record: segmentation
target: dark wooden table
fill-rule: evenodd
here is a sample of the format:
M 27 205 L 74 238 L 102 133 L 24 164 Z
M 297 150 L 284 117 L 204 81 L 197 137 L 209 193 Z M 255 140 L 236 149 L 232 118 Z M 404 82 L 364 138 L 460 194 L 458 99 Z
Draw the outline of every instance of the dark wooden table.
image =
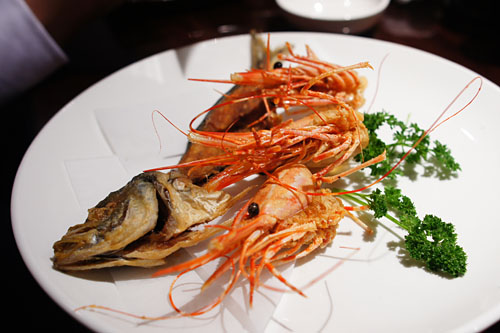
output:
M 206 0 L 127 3 L 105 16 L 89 23 L 78 32 L 64 47 L 71 61 L 44 81 L 7 104 L 0 107 L 4 118 L 4 142 L 7 149 L 7 173 L 2 179 L 4 240 L 1 249 L 9 263 L 2 268 L 8 311 L 3 324 L 39 329 L 59 329 L 74 332 L 89 332 L 86 328 L 79 324 L 57 306 L 40 288 L 26 269 L 15 245 L 10 225 L 10 195 L 15 173 L 24 153 L 35 136 L 53 115 L 82 91 L 103 78 L 124 66 L 158 52 L 217 37 L 248 33 L 252 28 L 261 31 L 292 31 L 303 30 L 289 21 L 273 0 Z M 393 0 L 378 25 L 361 35 L 368 37 L 404 44 L 433 53 L 465 66 L 500 85 L 500 27 L 497 15 L 499 8 L 495 1 L 427 0 L 413 1 L 407 4 Z M 486 331 L 493 332 L 500 327 L 498 323 Z

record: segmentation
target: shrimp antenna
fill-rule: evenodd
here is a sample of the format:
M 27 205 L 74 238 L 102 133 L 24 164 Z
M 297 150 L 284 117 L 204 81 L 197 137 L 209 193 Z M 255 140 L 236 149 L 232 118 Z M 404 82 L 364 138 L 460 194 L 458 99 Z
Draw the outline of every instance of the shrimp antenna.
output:
M 158 110 L 154 110 L 152 113 L 152 120 L 155 131 L 158 136 L 158 132 L 154 121 L 154 114 L 157 113 L 160 115 L 168 122 L 177 130 L 183 134 L 183 135 L 188 136 L 188 134 L 182 130 L 177 126 L 163 114 Z
M 337 192 L 336 195 L 348 194 L 362 191 L 369 188 L 374 185 L 380 182 L 393 172 L 420 143 L 423 139 L 438 127 L 450 119 L 454 117 L 460 113 L 464 110 L 475 100 L 482 88 L 483 81 L 481 77 L 477 76 L 470 80 L 466 85 L 453 99 L 445 108 L 441 113 L 431 125 L 412 146 L 391 169 L 378 179 L 372 183 L 368 185 L 361 188 L 350 191 L 341 192 Z M 457 111 L 441 121 L 443 117 L 449 110 L 458 99 L 476 80 L 479 80 L 480 82 L 478 89 L 469 101 Z
M 189 135 L 187 133 L 183 131 L 178 127 L 164 115 L 158 110 L 154 110 L 151 114 L 151 117 L 154 130 L 158 140 L 159 144 L 160 151 L 161 151 L 162 145 L 161 138 L 158 131 L 154 118 L 154 114 L 157 113 L 159 114 L 176 129 L 184 135 L 187 136 Z
M 381 71 L 384 63 L 389 55 L 389 53 L 387 53 L 382 59 L 379 66 L 378 67 L 377 74 L 377 78 L 375 86 L 375 90 L 374 95 L 366 112 L 367 113 L 369 113 L 377 97 L 379 89 L 380 83 Z
M 266 56 L 266 69 L 269 70 L 271 69 L 270 58 L 270 33 L 268 33 L 267 39 Z

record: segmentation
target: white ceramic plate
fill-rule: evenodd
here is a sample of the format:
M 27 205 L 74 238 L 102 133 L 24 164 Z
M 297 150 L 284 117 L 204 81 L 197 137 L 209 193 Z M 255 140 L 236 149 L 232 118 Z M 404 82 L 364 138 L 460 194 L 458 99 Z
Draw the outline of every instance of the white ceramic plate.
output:
M 64 309 L 93 330 L 111 332 L 153 332 L 163 329 L 197 328 L 208 331 L 231 327 L 226 314 L 227 304 L 205 320 L 187 319 L 182 325 L 176 320 L 138 325 L 136 320 L 114 314 L 73 310 L 82 305 L 95 304 L 130 310 L 130 303 L 141 304 L 131 310 L 149 314 L 170 312 L 166 297 L 168 282 L 162 282 L 162 289 L 141 269 L 106 270 L 70 275 L 51 268 L 52 244 L 62 236 L 70 226 L 84 221 L 87 209 L 142 169 L 175 162 L 184 148 L 185 137 L 154 115 L 162 141 L 160 148 L 151 123 L 152 110 L 158 109 L 185 130 L 191 116 L 213 104 L 219 94 L 213 89 L 226 90 L 228 86 L 186 81 L 187 78 L 227 78 L 229 73 L 248 68 L 250 60 L 248 35 L 203 42 L 183 49 L 164 52 L 122 69 L 84 92 L 67 105 L 49 122 L 32 143 L 19 168 L 12 195 L 12 221 L 17 244 L 30 271 L 46 292 Z M 379 226 L 374 239 L 366 239 L 359 228 L 348 219 L 342 222 L 339 234 L 329 249 L 298 263 L 289 280 L 300 287 L 350 253 L 345 247 L 361 247 L 360 251 L 324 279 L 306 290 L 308 299 L 288 293 L 266 310 L 240 308 L 236 328 L 257 312 L 265 332 L 299 331 L 402 332 L 473 332 L 486 327 L 500 318 L 500 219 L 494 207 L 498 206 L 500 181 L 497 177 L 500 155 L 497 145 L 497 129 L 500 119 L 497 107 L 500 101 L 500 88 L 485 79 L 478 99 L 462 113 L 438 129 L 432 136 L 448 144 L 463 168 L 458 178 L 444 181 L 423 177 L 413 181 L 402 180 L 399 184 L 414 201 L 420 214 L 431 213 L 455 224 L 461 244 L 468 253 L 468 272 L 463 278 L 447 279 L 413 266 L 405 266 L 388 246 L 398 238 Z M 433 55 L 410 48 L 376 40 L 339 35 L 308 33 L 274 33 L 271 44 L 278 45 L 290 40 L 300 54 L 306 42 L 322 59 L 345 65 L 369 60 L 376 70 L 361 71 L 369 80 L 364 111 L 371 105 L 371 112 L 384 109 L 404 119 L 408 118 L 427 127 L 456 95 L 476 74 L 465 68 Z M 463 105 L 477 87 L 477 81 L 458 102 Z M 381 77 L 376 98 L 377 77 Z

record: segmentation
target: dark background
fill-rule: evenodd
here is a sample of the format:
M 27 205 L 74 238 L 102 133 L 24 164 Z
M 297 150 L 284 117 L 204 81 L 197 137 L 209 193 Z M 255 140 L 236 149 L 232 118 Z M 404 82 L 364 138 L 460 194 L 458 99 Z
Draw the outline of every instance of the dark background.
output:
M 15 245 L 10 222 L 10 196 L 16 170 L 28 146 L 47 121 L 60 109 L 85 89 L 124 66 L 158 52 L 187 45 L 212 38 L 247 33 L 252 29 L 260 31 L 296 31 L 304 29 L 289 21 L 273 0 L 248 0 L 244 1 L 214 0 L 208 1 L 185 0 L 178 1 L 126 3 L 104 17 L 94 20 L 78 31 L 64 48 L 70 59 L 69 63 L 42 82 L 5 105 L 0 106 L 4 120 L 3 143 L 8 151 L 2 179 L 3 230 L 2 252 L 8 261 L 3 270 L 7 312 L 4 325 L 19 325 L 24 328 L 43 329 L 62 329 L 72 332 L 89 332 L 86 328 L 79 324 L 57 306 L 41 289 L 28 272 Z M 498 21 L 498 6 L 495 1 L 419 0 L 407 4 L 393 0 L 378 25 L 360 35 L 407 45 L 433 53 L 465 66 L 500 85 L 500 27 Z M 485 332 L 499 331 L 499 323 Z M 13 296 L 8 296 L 9 289 L 15 290 Z

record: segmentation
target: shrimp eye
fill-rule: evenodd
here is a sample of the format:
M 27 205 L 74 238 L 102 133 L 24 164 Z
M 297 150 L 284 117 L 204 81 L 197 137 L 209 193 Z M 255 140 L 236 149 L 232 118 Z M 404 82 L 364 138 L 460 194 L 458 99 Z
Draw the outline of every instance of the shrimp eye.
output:
M 248 208 L 247 213 L 248 211 L 248 216 L 249 218 L 253 218 L 255 216 L 259 214 L 259 207 L 257 203 L 253 202 L 248 206 Z
M 275 69 L 282 68 L 283 66 L 283 64 L 282 63 L 278 61 L 279 62 L 274 63 L 273 68 Z

